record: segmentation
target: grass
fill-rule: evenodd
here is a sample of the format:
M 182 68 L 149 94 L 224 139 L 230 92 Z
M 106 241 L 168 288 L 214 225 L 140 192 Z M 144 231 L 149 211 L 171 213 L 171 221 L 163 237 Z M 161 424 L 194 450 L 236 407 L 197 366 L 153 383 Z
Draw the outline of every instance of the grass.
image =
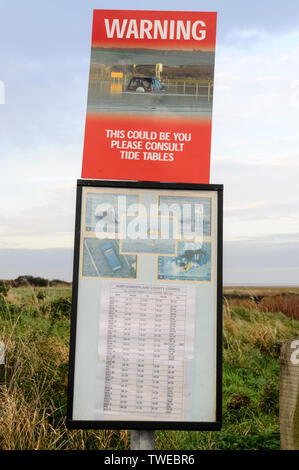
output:
M 0 338 L 5 344 L 7 349 L 5 366 L 0 366 L 0 449 L 130 449 L 129 431 L 70 431 L 65 426 L 71 293 L 70 288 L 27 288 L 12 288 L 0 296 Z M 279 449 L 278 388 L 279 367 L 278 358 L 282 341 L 299 335 L 299 322 L 281 313 L 277 302 L 271 304 L 272 312 L 260 312 L 254 303 L 250 308 L 240 305 L 233 305 L 226 299 L 224 307 L 223 376 L 223 427 L 221 432 L 169 431 L 156 431 L 156 449 L 179 450 L 220 449 Z

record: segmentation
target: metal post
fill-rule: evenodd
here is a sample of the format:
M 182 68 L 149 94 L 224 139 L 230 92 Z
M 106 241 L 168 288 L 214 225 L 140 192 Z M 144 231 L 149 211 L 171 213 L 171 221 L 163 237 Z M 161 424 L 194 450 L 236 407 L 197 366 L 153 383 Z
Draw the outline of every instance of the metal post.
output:
M 131 430 L 131 450 L 154 450 L 155 448 L 155 431 L 149 430 Z

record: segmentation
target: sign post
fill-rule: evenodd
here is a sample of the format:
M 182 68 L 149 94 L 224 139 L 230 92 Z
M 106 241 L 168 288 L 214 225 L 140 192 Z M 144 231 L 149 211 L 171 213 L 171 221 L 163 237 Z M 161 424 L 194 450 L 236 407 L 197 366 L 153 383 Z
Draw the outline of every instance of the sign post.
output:
M 155 450 L 155 431 L 147 430 L 131 430 L 131 450 Z

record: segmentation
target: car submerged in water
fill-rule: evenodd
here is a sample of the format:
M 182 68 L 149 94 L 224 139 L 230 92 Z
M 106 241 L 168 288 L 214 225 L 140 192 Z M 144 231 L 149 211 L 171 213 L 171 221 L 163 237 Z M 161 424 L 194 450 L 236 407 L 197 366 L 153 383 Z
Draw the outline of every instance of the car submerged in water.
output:
M 121 264 L 120 260 L 114 249 L 113 244 L 109 241 L 102 243 L 101 250 L 112 272 L 118 271 L 122 267 Z
M 133 92 L 138 92 L 145 93 L 143 92 L 154 93 L 159 93 L 165 90 L 165 85 L 161 83 L 159 79 L 152 77 L 135 76 L 133 77 L 132 77 L 126 89 L 126 91 Z

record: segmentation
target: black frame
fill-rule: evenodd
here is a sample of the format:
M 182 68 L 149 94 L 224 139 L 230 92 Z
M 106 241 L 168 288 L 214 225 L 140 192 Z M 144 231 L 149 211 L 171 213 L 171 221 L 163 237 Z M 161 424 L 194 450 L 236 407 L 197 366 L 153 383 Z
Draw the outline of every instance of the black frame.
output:
M 66 424 L 69 429 L 137 429 L 160 430 L 202 430 L 211 431 L 220 430 L 222 425 L 222 312 L 223 266 L 223 185 L 215 184 L 204 184 L 172 183 L 131 181 L 79 179 L 77 183 L 76 211 L 74 253 L 72 295 L 72 307 L 70 337 L 69 368 L 68 385 L 67 416 L 67 420 Z M 76 337 L 77 311 L 80 245 L 81 225 L 82 187 L 104 187 L 152 189 L 187 190 L 198 190 L 215 191 L 218 193 L 217 222 L 217 304 L 216 359 L 216 421 L 210 422 L 205 422 L 183 421 L 179 422 L 167 421 L 117 421 L 97 421 L 73 420 L 73 404 L 74 382 Z

